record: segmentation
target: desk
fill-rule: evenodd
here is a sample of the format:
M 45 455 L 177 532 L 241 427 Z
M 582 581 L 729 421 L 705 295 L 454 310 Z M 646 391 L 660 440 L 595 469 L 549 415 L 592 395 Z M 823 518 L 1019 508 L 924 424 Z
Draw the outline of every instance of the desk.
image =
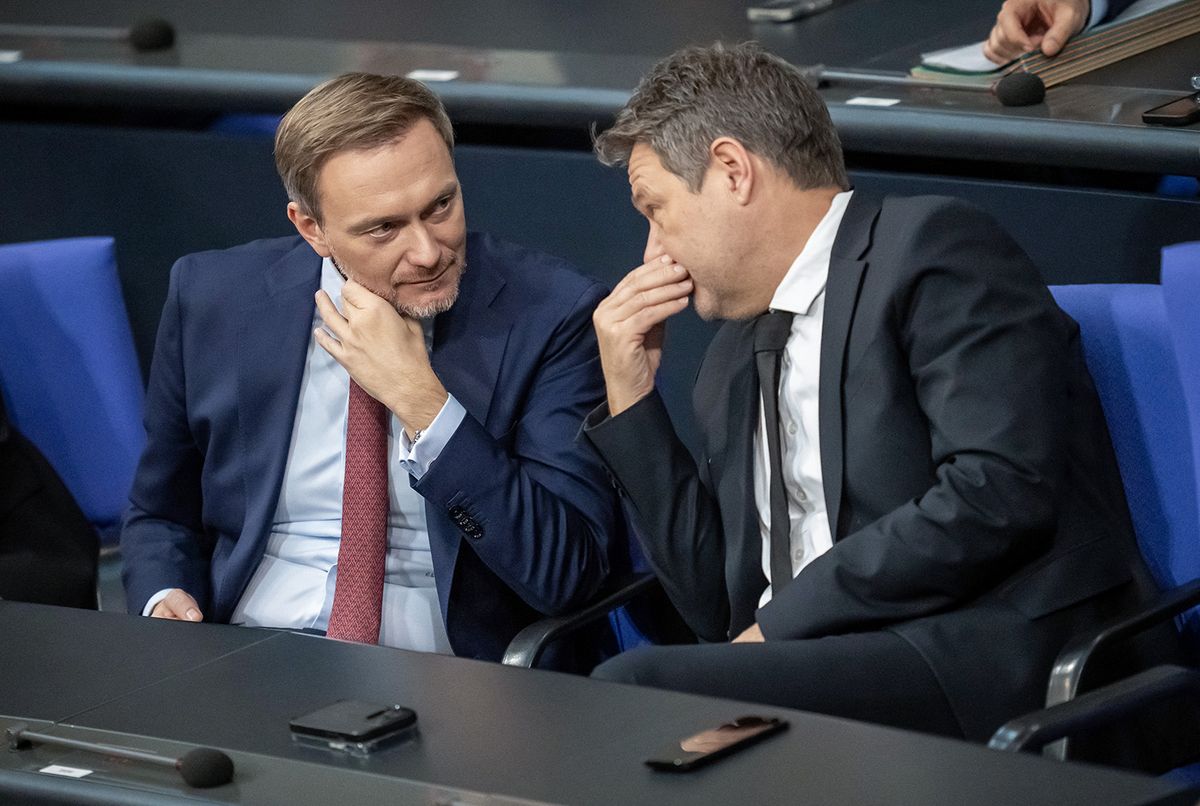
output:
M 177 754 L 190 742 L 221 748 L 232 756 L 238 769 L 233 784 L 210 790 L 185 790 L 170 771 L 142 770 L 44 746 L 26 752 L 0 752 L 0 796 L 89 798 L 88 802 L 149 803 L 204 796 L 219 802 L 282 803 L 434 802 L 429 790 L 453 791 L 461 803 L 684 804 L 780 803 L 953 805 L 990 804 L 1135 804 L 1195 802 L 1176 784 L 1121 772 L 996 752 L 964 743 L 793 711 L 605 683 L 559 674 L 331 641 L 288 633 L 153 621 L 136 617 L 0 602 L 0 728 L 20 718 L 43 730 Z M 418 738 L 359 761 L 291 743 L 287 721 L 342 697 L 408 704 L 420 714 Z M 748 712 L 783 716 L 791 722 L 789 731 L 694 774 L 654 773 L 641 760 L 663 744 Z M 31 770 L 54 761 L 89 765 L 114 784 L 51 778 Z
M 922 52 L 985 38 L 1001 0 L 847 0 L 832 11 L 789 24 L 748 23 L 743 0 L 604 0 L 588 3 L 512 0 L 502 3 L 441 2 L 434 8 L 414 3 L 389 4 L 387 12 L 368 0 L 331 4 L 308 0 L 286 3 L 190 2 L 186 0 L 92 0 L 85 4 L 54 4 L 31 0 L 7 0 L 0 9 L 0 23 L 126 26 L 150 11 L 172 21 L 180 34 L 174 50 L 142 54 L 116 43 L 0 38 L 0 48 L 21 49 L 25 58 L 0 68 L 0 101 L 76 106 L 102 104 L 183 109 L 282 111 L 322 78 L 352 69 L 404 73 L 415 68 L 455 69 L 460 79 L 435 85 L 457 123 L 583 130 L 594 120 L 606 125 L 645 69 L 659 57 L 684 44 L 757 39 L 792 63 L 903 71 L 916 64 Z M 1193 36 L 1050 90 L 1045 104 L 1009 110 L 988 96 L 957 91 L 884 89 L 901 104 L 887 110 L 845 104 L 852 96 L 874 94 L 869 86 L 833 87 L 824 93 L 850 153 L 933 157 L 1080 168 L 1200 175 L 1199 123 L 1183 131 L 1141 125 L 1140 112 L 1187 91 L 1200 38 Z

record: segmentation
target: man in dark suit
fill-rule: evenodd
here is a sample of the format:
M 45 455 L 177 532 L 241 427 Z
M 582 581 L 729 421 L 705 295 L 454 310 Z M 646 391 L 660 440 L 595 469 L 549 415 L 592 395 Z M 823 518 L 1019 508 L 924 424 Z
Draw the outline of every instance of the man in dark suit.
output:
M 1040 48 L 1047 57 L 1054 57 L 1060 52 L 1070 38 L 1086 28 L 1108 21 L 1132 4 L 1134 0 L 1005 0 L 997 15 L 997 20 L 984 45 L 984 55 L 996 64 L 1006 64 L 1024 53 Z
M 130 608 L 157 617 L 327 630 L 334 637 L 497 660 L 515 633 L 535 619 L 581 606 L 595 593 L 624 551 L 614 494 L 592 449 L 574 439 L 581 417 L 603 398 L 591 313 L 604 291 L 556 259 L 466 231 L 462 197 L 453 164 L 451 126 L 436 96 L 415 81 L 351 73 L 314 89 L 285 116 L 276 138 L 276 160 L 291 201 L 287 210 L 300 235 L 185 257 L 174 266 L 146 396 L 148 445 L 139 467 L 122 536 Z
M 9 421 L 0 395 L 0 599 L 95 609 L 97 604 L 98 535 L 45 457 Z
M 706 645 L 636 649 L 598 667 L 599 677 L 792 707 L 984 741 L 1008 718 L 1040 706 L 1053 659 L 1069 635 L 1122 611 L 1153 591 L 1135 544 L 1104 420 L 1083 362 L 1075 324 L 1057 308 L 1031 262 L 992 220 L 966 204 L 946 198 L 877 198 L 849 189 L 838 140 L 823 103 L 795 69 L 753 46 L 684 49 L 654 67 L 595 147 L 603 162 L 627 165 L 635 205 L 650 221 L 645 263 L 623 279 L 595 313 L 608 404 L 589 415 L 584 432 L 601 453 L 638 524 L 648 557 L 671 599 Z M 665 319 L 687 306 L 689 294 L 700 316 L 728 320 L 713 339 L 693 392 L 703 449 L 696 463 L 674 433 L 654 385 Z

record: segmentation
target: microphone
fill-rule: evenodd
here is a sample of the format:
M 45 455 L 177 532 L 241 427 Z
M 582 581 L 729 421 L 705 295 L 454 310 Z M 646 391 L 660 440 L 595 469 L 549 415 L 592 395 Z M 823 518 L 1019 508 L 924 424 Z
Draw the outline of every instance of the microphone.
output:
M 826 69 L 822 65 L 806 69 L 807 74 L 818 81 L 879 84 L 908 87 L 985 92 L 992 94 L 1005 106 L 1025 106 L 1039 103 L 1044 99 L 1046 90 L 1043 80 L 1037 75 L 1026 72 L 1012 72 L 989 85 L 962 84 L 913 78 L 904 74 Z
M 0 36 L 28 38 L 49 38 L 129 42 L 136 51 L 151 51 L 170 48 L 175 42 L 175 30 L 169 22 L 160 18 L 149 17 L 138 20 L 128 28 L 80 26 L 0 24 Z
M 1038 104 L 1044 100 L 1046 89 L 1045 84 L 1041 77 L 1035 74 L 1021 71 L 1007 74 L 996 83 L 994 89 L 996 97 L 1006 106 L 1022 106 Z
M 195 788 L 209 788 L 226 784 L 232 780 L 234 771 L 233 761 L 228 755 L 216 749 L 200 747 L 194 748 L 178 758 L 172 758 L 146 751 L 130 748 L 66 738 L 30 731 L 24 723 L 17 723 L 5 730 L 10 750 L 24 749 L 34 742 L 84 751 L 154 764 L 176 769 L 188 785 Z

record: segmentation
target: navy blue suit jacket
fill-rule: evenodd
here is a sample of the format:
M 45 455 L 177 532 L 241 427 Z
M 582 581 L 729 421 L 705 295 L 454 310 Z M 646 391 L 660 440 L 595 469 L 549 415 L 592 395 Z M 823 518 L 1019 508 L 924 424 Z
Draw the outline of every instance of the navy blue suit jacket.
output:
M 613 559 L 627 556 L 613 492 L 598 457 L 576 436 L 581 418 L 605 396 L 590 313 L 606 291 L 559 260 L 481 235 L 470 234 L 459 298 L 451 310 L 435 319 L 431 362 L 443 385 L 469 412 L 437 460 L 413 488 L 424 497 L 439 599 L 451 644 L 458 655 L 497 660 L 514 633 L 539 617 L 576 608 L 592 597 L 608 576 Z M 177 586 L 195 596 L 207 620 L 227 622 L 262 557 L 282 482 L 319 285 L 321 258 L 298 236 L 183 257 L 174 267 L 157 339 L 146 400 L 147 447 L 139 465 L 121 538 L 129 607 L 137 613 L 157 590 Z

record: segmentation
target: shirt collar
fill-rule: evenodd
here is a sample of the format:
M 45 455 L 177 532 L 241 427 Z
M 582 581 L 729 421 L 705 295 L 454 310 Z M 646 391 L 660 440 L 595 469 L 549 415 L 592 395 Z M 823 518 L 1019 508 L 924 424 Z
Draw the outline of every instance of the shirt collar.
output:
M 770 304 L 771 310 L 783 310 L 806 316 L 812 311 L 814 303 L 825 289 L 833 245 L 853 190 L 838 193 L 832 200 L 828 210 L 816 227 L 801 252 L 795 259 L 777 288 Z

